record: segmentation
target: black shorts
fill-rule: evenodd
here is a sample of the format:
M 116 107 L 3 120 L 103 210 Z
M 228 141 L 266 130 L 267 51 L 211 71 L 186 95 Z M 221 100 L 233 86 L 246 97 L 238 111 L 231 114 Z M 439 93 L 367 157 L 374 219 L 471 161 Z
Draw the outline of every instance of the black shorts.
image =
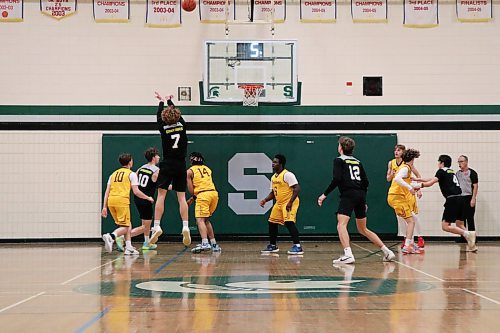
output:
M 134 201 L 140 216 L 141 220 L 152 220 L 153 216 L 153 203 L 152 203 L 147 200 L 142 199 L 137 197 L 134 197 Z
M 172 189 L 177 192 L 186 192 L 186 179 L 187 175 L 186 168 L 186 164 L 185 160 L 165 160 L 160 163 L 160 168 L 157 183 L 158 188 L 167 190 L 169 185 L 172 185 Z
M 338 209 L 337 214 L 345 215 L 350 217 L 353 211 L 354 211 L 356 219 L 362 219 L 366 217 L 366 192 L 358 190 L 349 190 L 341 194 L 340 201 Z
M 442 220 L 448 223 L 453 223 L 457 220 L 464 221 L 464 197 L 460 196 L 455 196 L 451 197 L 448 197 L 445 202 L 444 206 L 444 210 Z

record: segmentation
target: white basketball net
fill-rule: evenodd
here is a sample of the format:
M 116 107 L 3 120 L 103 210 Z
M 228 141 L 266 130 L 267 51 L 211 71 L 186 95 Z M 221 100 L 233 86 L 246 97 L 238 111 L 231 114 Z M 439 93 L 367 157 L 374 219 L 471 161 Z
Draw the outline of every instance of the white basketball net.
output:
M 243 106 L 258 106 L 258 103 L 260 95 L 264 88 L 262 85 L 258 85 L 252 84 L 254 85 L 240 85 L 239 87 L 244 90 L 243 102 Z

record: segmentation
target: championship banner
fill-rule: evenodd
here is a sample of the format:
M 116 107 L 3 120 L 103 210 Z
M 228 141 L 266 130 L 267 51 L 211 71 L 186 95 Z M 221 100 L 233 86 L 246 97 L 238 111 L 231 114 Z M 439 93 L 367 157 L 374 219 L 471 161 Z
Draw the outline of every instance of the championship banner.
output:
M 300 0 L 300 18 L 301 22 L 306 23 L 332 23 L 336 22 L 336 17 L 337 11 L 336 4 L 336 0 Z
M 421 28 L 425 28 L 436 27 L 438 24 L 438 0 L 404 0 L 404 18 L 403 25 L 406 27 Z
M 457 8 L 457 17 L 460 22 L 487 22 L 492 20 L 492 0 L 456 0 Z
M 351 0 L 351 11 L 353 22 L 358 23 L 383 23 L 387 22 L 387 0 Z
M 111 1 L 103 0 L 93 0 L 93 6 L 94 18 L 95 22 L 102 23 L 125 23 L 129 21 L 130 15 L 130 5 L 129 0 L 115 0 Z
M 253 16 L 254 20 L 272 21 L 271 20 L 273 16 L 272 14 L 273 10 L 272 0 L 255 0 L 254 3 Z M 274 0 L 274 20 L 273 18 L 274 23 L 283 23 L 286 18 L 286 0 Z
M 164 28 L 168 28 L 179 27 L 181 24 L 181 0 L 147 0 L 146 26 L 151 27 Z
M 203 23 L 225 23 L 226 19 L 226 0 L 199 0 L 200 12 L 200 21 Z M 228 0 L 228 6 L 229 18 L 235 19 L 235 0 Z
M 0 22 L 19 22 L 23 21 L 23 0 L 0 0 Z
M 75 13 L 77 9 L 77 0 L 40 0 L 40 9 L 43 14 L 49 16 L 58 20 L 60 20 L 71 15 Z

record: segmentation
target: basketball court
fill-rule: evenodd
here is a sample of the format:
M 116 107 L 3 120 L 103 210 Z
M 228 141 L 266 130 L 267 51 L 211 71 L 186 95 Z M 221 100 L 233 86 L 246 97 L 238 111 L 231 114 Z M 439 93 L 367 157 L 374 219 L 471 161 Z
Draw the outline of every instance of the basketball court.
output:
M 137 256 L 124 256 L 115 251 L 111 254 L 105 253 L 101 243 L 61 244 L 1 244 L 0 249 L 2 273 L 0 279 L 0 324 L 4 332 L 218 332 L 367 332 L 495 332 L 500 322 L 498 315 L 500 309 L 499 266 L 494 264 L 500 253 L 498 244 L 482 242 L 478 253 L 465 252 L 465 245 L 452 242 L 427 242 L 426 254 L 398 256 L 395 262 L 383 263 L 378 252 L 370 243 L 354 242 L 352 247 L 357 260 L 354 265 L 332 266 L 331 259 L 342 252 L 337 241 L 304 243 L 305 254 L 301 256 L 287 256 L 288 242 L 282 241 L 280 254 L 260 255 L 265 242 L 221 242 L 222 253 L 193 254 L 180 243 L 160 243 L 157 251 L 144 252 Z M 400 244 L 388 243 L 395 251 Z

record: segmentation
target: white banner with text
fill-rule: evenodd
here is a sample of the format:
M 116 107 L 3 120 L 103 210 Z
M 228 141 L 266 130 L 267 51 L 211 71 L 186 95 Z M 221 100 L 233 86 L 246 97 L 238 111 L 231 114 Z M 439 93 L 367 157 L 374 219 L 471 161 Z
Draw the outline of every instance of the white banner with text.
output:
M 19 22 L 23 21 L 23 0 L 0 0 L 0 22 Z
M 235 19 L 235 1 L 229 0 L 226 7 L 226 0 L 200 0 L 200 21 L 203 23 L 225 23 L 226 19 L 226 11 L 228 12 L 227 15 L 228 19 Z
M 62 19 L 76 13 L 77 7 L 77 0 L 40 0 L 40 9 L 43 14 L 49 16 L 58 20 Z
M 283 23 L 286 18 L 286 0 L 254 0 L 254 8 L 253 17 L 254 21 L 260 20 L 269 22 L 273 21 L 276 23 Z
M 351 0 L 351 10 L 353 22 L 368 23 L 376 23 L 387 22 L 387 0 Z
M 492 20 L 492 0 L 456 0 L 457 10 L 457 16 L 459 21 L 464 22 L 487 22 Z
M 125 23 L 129 21 L 130 15 L 130 5 L 129 0 L 115 0 L 111 1 L 103 0 L 93 0 L 93 6 L 94 18 L 95 22 L 102 23 Z
M 167 28 L 172 28 L 181 26 L 181 0 L 147 0 L 146 19 L 146 26 L 150 27 Z
M 438 24 L 438 0 L 404 0 L 404 18 L 403 22 L 404 26 L 408 27 L 421 28 L 425 28 L 436 27 Z

